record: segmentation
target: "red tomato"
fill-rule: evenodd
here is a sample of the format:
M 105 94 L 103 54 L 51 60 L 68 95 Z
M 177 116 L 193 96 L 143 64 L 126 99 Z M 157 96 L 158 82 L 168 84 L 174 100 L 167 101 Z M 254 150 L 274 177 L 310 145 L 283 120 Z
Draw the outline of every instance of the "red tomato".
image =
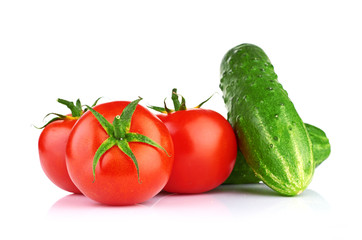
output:
M 199 193 L 208 191 L 218 186 L 225 181 L 230 174 L 235 164 L 237 149 L 236 137 L 231 126 L 227 120 L 217 112 L 210 110 L 197 108 L 178 111 L 167 114 L 157 115 L 165 124 L 169 130 L 173 140 L 175 153 L 173 170 L 170 178 L 164 189 L 165 191 L 179 193 Z
M 132 117 L 130 132 L 138 133 L 148 137 L 160 145 L 167 151 L 168 155 L 162 150 L 144 143 L 134 142 L 130 142 L 129 145 L 137 160 L 139 168 L 139 181 L 136 167 L 131 158 L 124 153 L 116 146 L 112 147 L 102 155 L 95 169 L 95 180 L 92 171 L 94 155 L 99 147 L 109 136 L 92 113 L 88 111 L 80 118 L 74 127 L 70 135 L 66 149 L 66 159 L 68 171 L 72 180 L 85 196 L 98 202 L 110 205 L 127 205 L 134 204 L 146 201 L 160 192 L 167 182 L 171 173 L 174 153 L 172 139 L 165 125 L 154 115 L 144 107 L 137 105 L 136 109 Z M 119 101 L 99 105 L 93 108 L 111 123 L 117 115 L 120 115 L 129 102 Z
M 65 156 L 66 144 L 70 133 L 73 126 L 77 120 L 58 120 L 53 122 L 46 126 L 40 135 L 38 143 L 39 155 L 42 168 L 48 178 L 56 185 L 62 189 L 70 192 L 77 193 L 81 193 L 71 180 L 68 173 L 65 161 Z

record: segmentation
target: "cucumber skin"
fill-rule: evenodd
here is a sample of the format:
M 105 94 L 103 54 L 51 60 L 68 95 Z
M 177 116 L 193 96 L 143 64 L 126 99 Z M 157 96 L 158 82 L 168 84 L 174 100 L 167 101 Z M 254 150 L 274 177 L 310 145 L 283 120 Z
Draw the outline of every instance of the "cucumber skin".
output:
M 237 156 L 234 167 L 231 173 L 227 179 L 222 183 L 224 184 L 244 184 L 259 183 L 261 180 L 257 177 L 252 169 L 247 163 L 241 151 L 238 148 L 237 152 Z
M 324 131 L 312 125 L 305 123 L 308 133 L 312 143 L 312 149 L 315 163 L 315 167 L 319 166 L 322 162 L 326 160 L 330 154 L 331 150 L 329 140 L 326 135 Z M 261 180 L 256 176 L 251 167 L 247 164 L 245 159 L 240 150 L 238 149 L 236 162 L 234 167 L 230 175 L 227 179 L 223 184 L 244 184 L 259 183 Z
M 269 59 L 262 49 L 252 44 L 241 44 L 228 51 L 221 62 L 221 78 L 220 87 L 223 92 L 223 96 L 228 112 L 228 119 L 235 131 L 238 138 L 239 148 L 243 153 L 247 163 L 253 170 L 258 178 L 271 188 L 283 195 L 294 196 L 304 191 L 311 181 L 314 173 L 314 162 L 311 142 L 305 126 L 294 107 L 286 92 L 278 81 L 272 65 Z
M 312 125 L 305 123 L 308 133 L 312 143 L 312 151 L 313 151 L 315 167 L 318 167 L 324 160 L 328 158 L 331 152 L 331 148 L 329 140 L 326 135 L 324 131 Z

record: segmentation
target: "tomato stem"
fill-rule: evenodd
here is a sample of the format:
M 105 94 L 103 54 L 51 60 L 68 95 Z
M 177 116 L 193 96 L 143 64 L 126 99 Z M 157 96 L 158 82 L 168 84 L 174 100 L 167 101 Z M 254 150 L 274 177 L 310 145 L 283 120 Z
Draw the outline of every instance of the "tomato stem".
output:
M 108 150 L 114 146 L 116 146 L 132 160 L 136 168 L 137 172 L 138 182 L 141 183 L 140 181 L 139 168 L 137 160 L 130 147 L 128 142 L 138 142 L 145 143 L 151 146 L 158 148 L 162 150 L 170 157 L 166 150 L 161 146 L 148 137 L 141 134 L 130 132 L 131 122 L 133 114 L 135 111 L 138 104 L 143 98 L 140 98 L 128 104 L 123 110 L 121 114 L 115 117 L 112 124 L 107 120 L 99 113 L 91 107 L 87 106 L 88 110 L 94 115 L 108 135 L 109 136 L 99 147 L 96 152 L 94 156 L 92 168 L 94 178 L 93 182 L 95 181 L 96 167 L 100 159 Z
M 116 139 L 122 139 L 123 135 L 122 136 L 121 125 L 121 119 L 120 115 L 117 115 L 114 119 L 113 123 L 114 131 L 114 135 Z
M 80 117 L 82 113 L 82 107 L 79 99 L 78 98 L 75 105 L 74 102 L 72 102 L 62 99 L 58 98 L 57 101 L 62 104 L 67 106 L 71 111 L 73 117 Z
M 209 97 L 209 98 L 202 102 L 198 105 L 194 108 L 201 108 L 201 106 L 207 102 L 213 97 L 215 93 L 213 94 Z
M 34 126 L 35 128 L 42 129 L 44 128 L 51 123 L 58 120 L 76 120 L 80 118 L 80 116 L 84 114 L 87 110 L 87 108 L 83 109 L 82 108 L 84 105 L 83 106 L 78 98 L 75 105 L 74 102 L 70 102 L 70 101 L 58 98 L 57 101 L 58 102 L 68 107 L 68 110 L 69 108 L 71 112 L 71 116 L 67 115 L 64 115 L 56 113 L 48 113 L 44 118 L 44 119 L 51 115 L 55 115 L 57 117 L 55 117 L 50 120 L 44 125 L 42 127 L 38 127 Z M 100 96 L 93 104 L 92 107 L 94 107 L 98 102 L 101 98 Z
M 181 104 L 179 100 L 179 97 L 177 93 L 177 89 L 175 88 L 173 89 L 172 90 L 172 96 L 171 96 L 174 106 L 175 111 L 178 111 L 180 108 Z
M 173 110 L 169 109 L 167 106 L 166 101 L 166 97 L 164 100 L 164 109 L 165 113 L 169 114 L 173 112 Z
M 174 106 L 174 110 L 167 108 L 166 103 L 166 99 L 165 97 L 164 103 L 164 107 L 150 106 L 147 107 L 158 112 L 168 114 L 178 111 L 187 110 L 185 98 L 181 95 L 177 93 L 177 89 L 175 88 L 172 89 L 172 94 L 171 98 L 173 102 Z M 199 108 L 213 97 L 215 93 L 214 94 L 209 97 L 209 98 L 202 102 L 194 108 Z M 181 101 L 180 103 L 179 97 L 181 97 Z

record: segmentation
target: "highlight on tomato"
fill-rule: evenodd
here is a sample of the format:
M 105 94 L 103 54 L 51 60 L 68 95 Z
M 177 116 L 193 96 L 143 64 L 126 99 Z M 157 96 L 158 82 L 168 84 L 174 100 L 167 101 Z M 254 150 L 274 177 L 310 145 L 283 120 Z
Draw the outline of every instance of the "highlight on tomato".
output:
M 132 102 L 124 101 L 117 101 L 100 104 L 93 108 L 89 107 L 87 112 L 80 118 L 71 131 L 66 148 L 66 160 L 68 171 L 73 182 L 84 195 L 93 200 L 108 205 L 129 205 L 143 202 L 151 198 L 161 191 L 169 179 L 172 169 L 174 150 L 171 136 L 165 124 L 147 109 L 138 104 L 141 98 Z
M 81 193 L 77 187 L 73 183 L 70 178 L 66 167 L 65 154 L 66 145 L 71 129 L 78 120 L 88 109 L 84 108 L 83 107 L 79 99 L 75 103 L 62 99 L 57 99 L 58 102 L 68 107 L 71 112 L 71 114 L 64 115 L 56 113 L 50 113 L 45 116 L 45 118 L 51 115 L 56 115 L 42 127 L 36 127 L 39 129 L 43 129 L 39 137 L 38 144 L 39 157 L 42 169 L 48 178 L 57 186 L 65 191 L 72 192 L 77 194 Z M 96 105 L 100 98 L 98 98 L 92 106 Z
M 162 113 L 157 116 L 165 123 L 172 137 L 174 145 L 174 164 L 170 178 L 163 190 L 174 193 L 202 193 L 214 189 L 225 181 L 232 171 L 235 163 L 237 151 L 237 146 L 236 137 L 232 128 L 228 121 L 220 114 L 212 110 L 199 108 L 211 98 L 211 97 L 194 108 L 187 109 L 185 98 L 177 94 L 177 89 L 172 89 L 172 98 L 174 106 L 174 110 L 168 109 L 165 102 L 163 107 L 148 106 L 152 109 Z

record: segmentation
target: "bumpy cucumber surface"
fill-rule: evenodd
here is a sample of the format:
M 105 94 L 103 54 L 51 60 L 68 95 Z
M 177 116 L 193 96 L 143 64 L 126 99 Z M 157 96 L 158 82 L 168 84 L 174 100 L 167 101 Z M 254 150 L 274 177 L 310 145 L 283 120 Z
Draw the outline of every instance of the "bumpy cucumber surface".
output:
M 319 166 L 323 161 L 327 159 L 330 154 L 331 150 L 329 140 L 326 135 L 324 131 L 312 125 L 305 123 L 308 133 L 312 143 L 312 149 L 315 163 L 315 167 Z M 237 158 L 233 170 L 227 180 L 222 184 L 241 184 L 258 183 L 261 181 L 255 174 L 251 167 L 247 163 L 245 159 L 240 150 L 238 150 L 237 154 Z
M 223 96 L 228 112 L 228 119 L 237 134 L 239 146 L 248 164 L 253 170 L 258 178 L 271 188 L 281 194 L 291 196 L 301 193 L 310 184 L 314 171 L 314 164 L 311 141 L 304 125 L 287 93 L 278 81 L 277 76 L 269 59 L 262 49 L 252 44 L 242 44 L 228 51 L 221 62 L 221 80 L 220 87 L 223 92 Z

